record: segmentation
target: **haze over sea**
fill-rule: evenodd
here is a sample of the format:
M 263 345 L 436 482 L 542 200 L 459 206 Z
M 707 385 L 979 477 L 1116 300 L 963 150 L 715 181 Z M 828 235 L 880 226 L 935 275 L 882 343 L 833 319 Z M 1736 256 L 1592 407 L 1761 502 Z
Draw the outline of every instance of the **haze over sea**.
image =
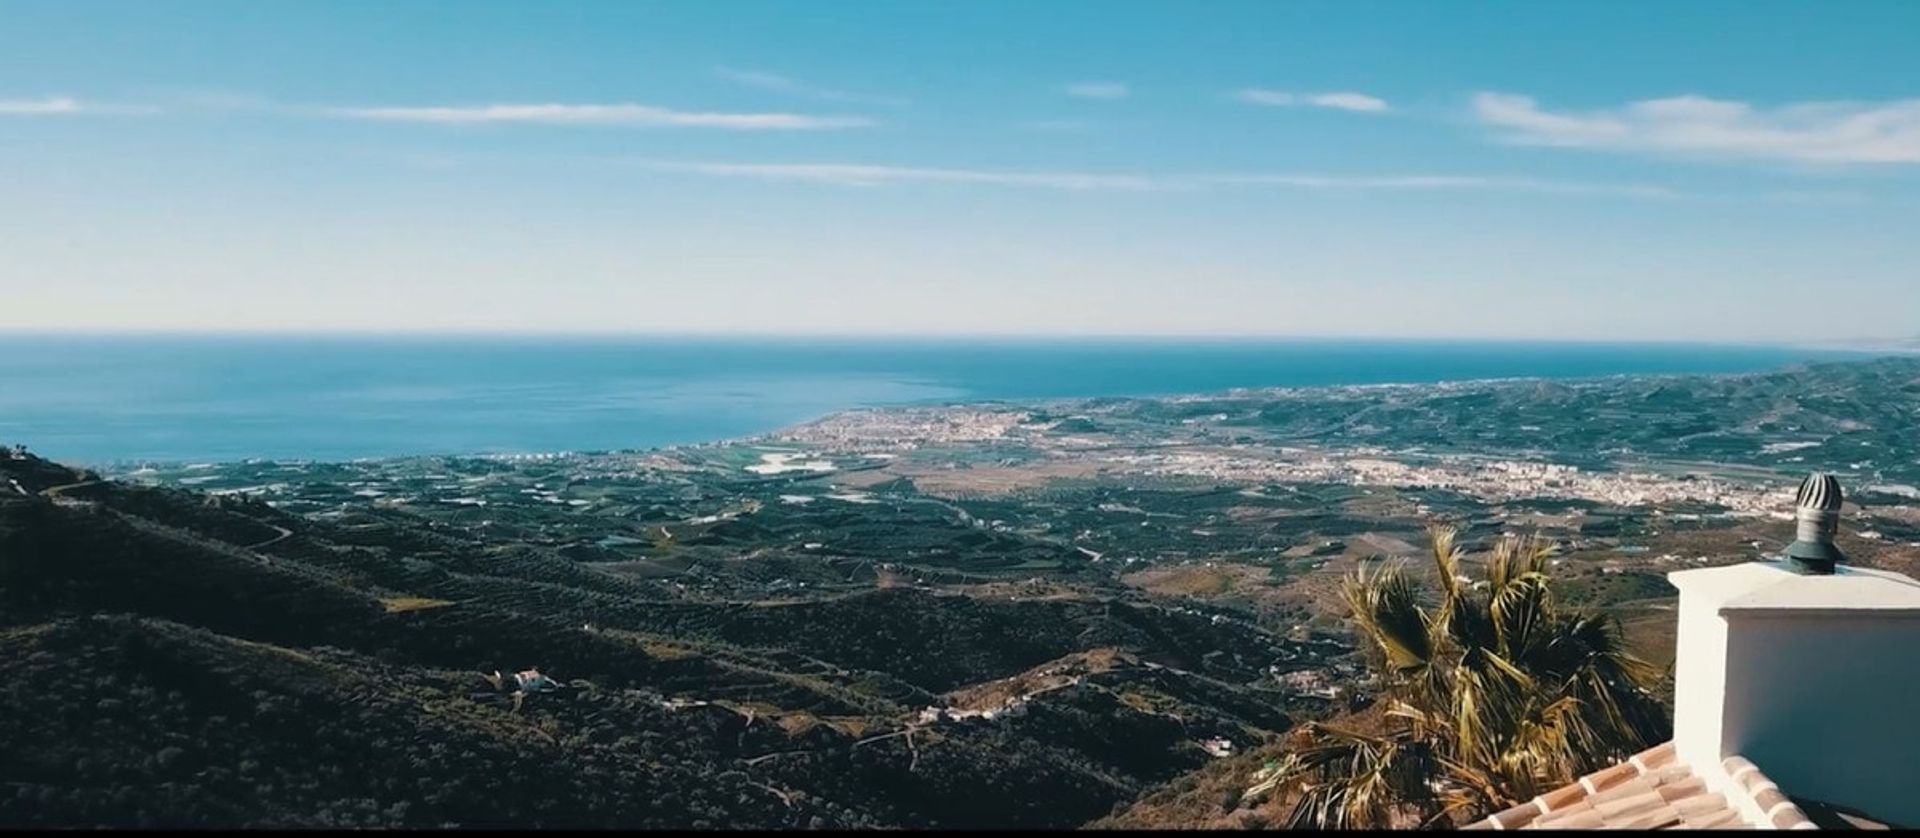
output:
M 700 338 L 237 337 L 12 335 L 0 338 L 0 440 L 69 462 L 204 461 L 256 458 L 334 460 L 426 454 L 606 451 L 709 442 L 762 433 L 852 407 L 916 403 L 1204 393 L 1236 388 L 1430 382 L 1512 377 L 1571 378 L 1626 374 L 1732 373 L 1770 370 L 1809 360 L 1861 356 L 1845 352 L 1789 347 L 1664 344 L 1507 343 L 1356 340 L 1092 340 Z

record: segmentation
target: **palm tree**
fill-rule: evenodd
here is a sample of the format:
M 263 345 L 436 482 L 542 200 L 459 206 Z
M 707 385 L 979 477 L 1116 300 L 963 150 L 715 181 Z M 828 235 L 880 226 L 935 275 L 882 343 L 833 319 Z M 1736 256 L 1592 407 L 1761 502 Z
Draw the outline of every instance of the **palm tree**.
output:
M 1320 723 L 1305 726 L 1305 745 L 1257 774 L 1248 796 L 1271 793 L 1295 796 L 1289 826 L 1329 828 L 1435 826 L 1447 824 L 1451 816 L 1480 817 L 1555 788 L 1670 737 L 1670 720 L 1653 691 L 1661 672 L 1630 653 L 1617 624 L 1608 616 L 1561 609 L 1552 597 L 1549 569 L 1554 545 L 1535 536 L 1504 537 L 1486 562 L 1483 581 L 1473 581 L 1461 573 L 1463 555 L 1450 526 L 1429 528 L 1439 596 L 1428 596 L 1401 562 L 1369 574 L 1364 567 L 1344 580 L 1342 592 L 1362 643 L 1381 675 L 1388 732 L 1376 735 Z

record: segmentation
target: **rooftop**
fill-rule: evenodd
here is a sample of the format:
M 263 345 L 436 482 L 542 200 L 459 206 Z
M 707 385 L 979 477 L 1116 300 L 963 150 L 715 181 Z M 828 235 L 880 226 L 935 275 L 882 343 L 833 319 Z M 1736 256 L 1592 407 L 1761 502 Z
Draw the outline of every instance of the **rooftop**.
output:
M 1723 613 L 1781 610 L 1881 614 L 1894 611 L 1920 611 L 1920 583 L 1898 573 L 1846 565 L 1837 565 L 1831 575 L 1813 576 L 1798 574 L 1784 562 L 1755 562 L 1736 566 L 1673 572 L 1669 577 L 1676 586 L 1710 585 L 1726 592 L 1728 598 L 1720 604 Z
M 1753 764 L 1736 755 L 1702 772 L 1678 760 L 1673 742 L 1668 742 L 1564 786 L 1465 827 L 1473 829 L 1819 829 L 1795 801 L 1791 800 Z

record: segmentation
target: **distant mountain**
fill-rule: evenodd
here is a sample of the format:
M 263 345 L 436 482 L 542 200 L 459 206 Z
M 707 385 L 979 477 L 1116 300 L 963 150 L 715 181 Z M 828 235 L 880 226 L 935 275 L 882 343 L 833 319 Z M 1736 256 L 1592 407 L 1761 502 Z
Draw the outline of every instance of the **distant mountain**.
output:
M 1245 686 L 1287 642 L 1245 625 L 1137 602 L 1080 598 L 1018 600 L 897 587 L 791 604 L 684 600 L 665 585 L 592 569 L 538 545 L 485 543 L 428 521 L 391 516 L 384 525 L 334 525 L 240 498 L 113 483 L 27 455 L 0 455 L 0 661 L 0 826 L 355 827 L 497 826 L 666 828 L 941 827 L 1071 827 L 1107 814 L 1149 787 L 1209 761 L 1199 742 L 1217 736 L 1244 743 L 1270 740 L 1292 724 L 1272 694 Z M 513 697 L 514 672 L 536 666 L 558 689 Z
M 1910 337 L 1878 338 L 1855 338 L 1837 339 L 1806 343 L 1807 347 L 1816 349 L 1898 354 L 1920 353 L 1920 333 Z
M 1886 357 L 1872 360 L 1805 364 L 1774 372 L 1742 375 L 1626 376 L 1560 381 L 1489 381 L 1452 384 L 1247 391 L 1175 400 L 1141 399 L 1110 406 L 1095 415 L 1108 424 L 1138 423 L 1147 435 L 1199 416 L 1219 417 L 1217 427 L 1259 433 L 1263 440 L 1283 444 L 1293 441 L 1329 446 L 1363 445 L 1502 455 L 1529 453 L 1604 471 L 1624 459 L 1732 463 L 1804 473 L 1809 470 L 1835 471 L 1881 482 L 1920 484 L 1920 441 L 1912 431 L 1920 404 L 1920 357 Z

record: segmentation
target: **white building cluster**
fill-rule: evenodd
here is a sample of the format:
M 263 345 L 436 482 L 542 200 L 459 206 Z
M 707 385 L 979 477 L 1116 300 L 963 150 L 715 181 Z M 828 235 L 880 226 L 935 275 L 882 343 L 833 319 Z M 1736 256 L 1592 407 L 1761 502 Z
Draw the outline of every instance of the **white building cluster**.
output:
M 864 410 L 841 413 L 778 434 L 775 438 L 781 441 L 800 442 L 839 452 L 910 450 L 926 445 L 987 441 L 1007 438 L 1032 417 L 1029 412 L 963 408 L 899 408 L 883 410 Z
M 1718 504 L 1740 514 L 1767 514 L 1780 506 L 1785 494 L 1777 487 L 1757 486 L 1692 475 L 1675 476 L 1630 472 L 1590 472 L 1571 465 L 1520 460 L 1493 460 L 1467 456 L 1420 455 L 1431 462 L 1413 463 L 1392 459 L 1375 450 L 1257 455 L 1250 452 L 1191 449 L 1166 453 L 1131 453 L 1108 456 L 1106 461 L 1143 475 L 1199 477 L 1226 482 L 1253 483 L 1283 483 L 1306 482 L 1451 490 L 1489 502 L 1544 497 L 1574 498 L 1621 506 L 1652 505 L 1679 502 Z

